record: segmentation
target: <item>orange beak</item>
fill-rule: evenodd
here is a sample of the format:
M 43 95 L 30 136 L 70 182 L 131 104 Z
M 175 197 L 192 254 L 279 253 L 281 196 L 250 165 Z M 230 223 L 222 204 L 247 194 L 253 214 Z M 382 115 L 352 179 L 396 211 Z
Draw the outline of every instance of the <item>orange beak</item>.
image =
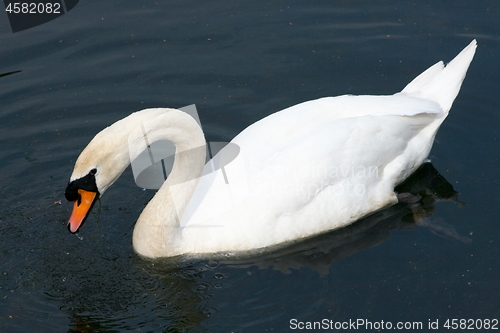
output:
M 73 211 L 68 221 L 69 229 L 71 233 L 76 233 L 87 215 L 97 194 L 98 193 L 83 190 L 81 189 L 77 189 L 81 199 L 74 201 Z

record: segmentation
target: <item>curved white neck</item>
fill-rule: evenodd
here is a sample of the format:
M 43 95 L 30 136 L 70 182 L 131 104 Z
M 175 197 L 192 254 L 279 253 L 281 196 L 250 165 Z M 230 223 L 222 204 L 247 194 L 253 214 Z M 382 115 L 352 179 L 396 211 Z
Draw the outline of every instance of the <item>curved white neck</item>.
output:
M 179 221 L 198 183 L 199 178 L 202 174 L 206 156 L 206 142 L 202 130 L 196 121 L 186 113 L 173 109 L 149 109 L 141 111 L 135 114 L 142 114 L 142 122 L 136 123 L 128 138 L 128 144 L 131 160 L 135 159 L 149 145 L 156 141 L 163 140 L 170 140 L 176 147 L 174 163 L 170 174 L 165 182 L 148 204 L 140 216 L 135 226 L 133 236 L 134 249 L 141 254 L 152 257 L 156 252 L 165 253 L 164 246 L 175 249 L 177 243 L 181 241 Z M 131 123 L 137 121 L 133 118 Z

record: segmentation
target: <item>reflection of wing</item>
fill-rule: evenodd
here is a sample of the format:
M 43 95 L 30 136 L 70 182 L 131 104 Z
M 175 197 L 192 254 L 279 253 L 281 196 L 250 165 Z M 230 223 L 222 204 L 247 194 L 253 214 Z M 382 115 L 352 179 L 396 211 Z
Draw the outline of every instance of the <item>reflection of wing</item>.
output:
M 472 242 L 472 239 L 460 235 L 452 225 L 443 221 L 435 219 L 430 220 L 427 218 L 424 218 L 416 220 L 416 224 L 421 227 L 427 227 L 434 234 L 441 237 L 455 239 L 460 241 L 464 243 L 468 243 Z

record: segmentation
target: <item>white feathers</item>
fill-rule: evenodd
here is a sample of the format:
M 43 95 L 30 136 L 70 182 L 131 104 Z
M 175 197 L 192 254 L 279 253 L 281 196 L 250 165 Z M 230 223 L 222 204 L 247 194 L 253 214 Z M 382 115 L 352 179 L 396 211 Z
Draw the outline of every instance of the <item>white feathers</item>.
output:
M 189 179 L 187 173 L 202 174 L 201 159 L 195 156 L 178 158 L 169 177 L 192 180 L 183 184 L 165 183 L 141 214 L 134 231 L 133 242 L 137 252 L 148 257 L 161 257 L 192 253 L 210 253 L 254 250 L 311 236 L 347 225 L 366 215 L 397 202 L 394 187 L 419 167 L 429 155 L 437 129 L 445 118 L 459 90 L 477 45 L 474 41 L 444 68 L 442 61 L 431 67 L 408 84 L 401 92 L 391 96 L 344 96 L 323 98 L 302 103 L 271 115 L 251 125 L 231 141 L 240 148 L 239 156 L 227 166 L 209 175 Z M 146 128 L 148 137 L 171 140 L 183 150 L 198 147 L 203 134 L 194 122 L 172 110 L 142 110 L 112 126 L 120 131 L 105 130 L 93 139 L 114 145 L 106 151 L 93 149 L 92 154 L 78 160 L 75 170 L 83 174 L 90 167 L 110 158 L 126 145 L 122 139 L 135 128 L 159 115 L 164 118 L 157 125 Z M 106 189 L 117 177 L 116 172 L 98 169 L 96 181 Z M 115 165 L 116 169 L 123 170 L 126 165 Z M 181 130 L 173 129 L 172 122 Z M 114 159 L 120 163 L 127 163 L 120 159 Z
M 403 89 L 402 93 L 407 93 L 416 96 L 432 100 L 438 103 L 446 114 L 450 111 L 451 106 L 459 91 L 466 74 L 468 68 L 474 56 L 477 44 L 475 39 L 470 44 L 459 53 L 451 62 L 444 66 L 442 62 L 439 62 L 421 74 Z

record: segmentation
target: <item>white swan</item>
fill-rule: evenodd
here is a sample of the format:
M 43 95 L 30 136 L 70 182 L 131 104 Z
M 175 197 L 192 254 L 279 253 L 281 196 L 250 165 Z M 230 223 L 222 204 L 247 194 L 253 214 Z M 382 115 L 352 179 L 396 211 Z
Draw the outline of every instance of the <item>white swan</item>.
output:
M 205 161 L 205 148 L 205 138 L 196 121 L 184 112 L 173 109 L 147 109 L 132 114 L 98 133 L 79 156 L 66 191 L 67 200 L 74 201 L 74 209 L 69 221 L 70 232 L 76 232 L 87 215 L 94 200 L 114 182 L 145 145 L 143 141 L 170 140 L 176 145 L 176 158 L 170 175 L 139 217 L 133 233 L 133 247 L 141 255 L 152 258 L 191 254 L 206 254 L 255 250 L 304 238 L 345 226 L 368 214 L 398 202 L 394 187 L 418 168 L 428 156 L 437 130 L 446 117 L 457 94 L 476 49 L 475 39 L 446 67 L 440 61 L 418 76 L 400 92 L 390 96 L 344 96 L 324 98 L 303 103 L 273 114 L 251 125 L 231 141 L 241 148 L 237 159 L 225 168 L 231 179 L 229 188 L 222 169 L 202 178 Z

